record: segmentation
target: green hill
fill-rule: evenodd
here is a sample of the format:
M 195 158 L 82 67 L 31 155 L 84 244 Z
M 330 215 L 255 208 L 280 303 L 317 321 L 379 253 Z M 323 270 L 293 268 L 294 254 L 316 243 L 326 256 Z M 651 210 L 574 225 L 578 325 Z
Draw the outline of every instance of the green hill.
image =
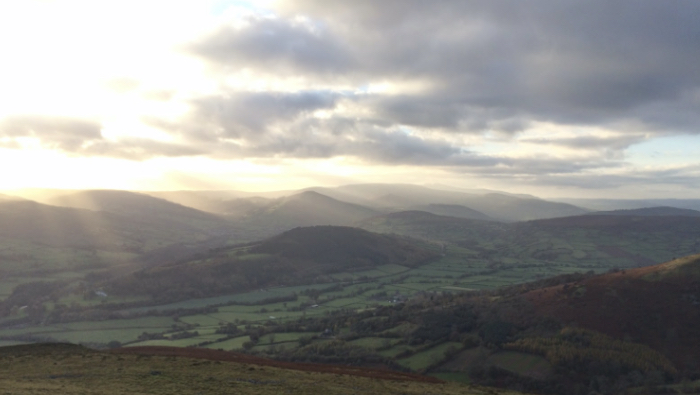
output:
M 700 217 L 676 216 L 585 215 L 512 223 L 502 223 L 441 216 L 419 211 L 409 211 L 373 217 L 360 222 L 359 226 L 370 231 L 382 233 L 394 233 L 427 240 L 443 242 L 471 250 L 483 259 L 489 260 L 492 267 L 539 266 L 577 267 L 581 271 L 644 266 L 661 263 L 680 255 L 688 255 L 700 252 Z
M 364 230 L 350 227 L 315 226 L 294 229 L 269 239 L 252 248 L 250 252 L 271 254 L 290 259 L 296 259 L 311 262 L 316 265 L 325 265 L 335 271 L 355 270 L 375 266 L 391 264 L 401 265 L 410 267 L 424 264 L 438 256 L 434 253 L 426 250 L 408 242 L 394 237 L 372 233 Z
M 247 246 L 217 248 L 189 259 L 168 261 L 160 265 L 143 269 L 103 284 L 112 293 L 123 295 L 148 295 L 154 300 L 160 302 L 249 291 L 255 289 L 284 285 L 299 285 L 331 281 L 331 274 L 361 270 L 383 265 L 415 266 L 427 263 L 439 257 L 437 253 L 397 238 L 348 227 L 317 226 L 305 228 L 297 228 L 258 243 Z

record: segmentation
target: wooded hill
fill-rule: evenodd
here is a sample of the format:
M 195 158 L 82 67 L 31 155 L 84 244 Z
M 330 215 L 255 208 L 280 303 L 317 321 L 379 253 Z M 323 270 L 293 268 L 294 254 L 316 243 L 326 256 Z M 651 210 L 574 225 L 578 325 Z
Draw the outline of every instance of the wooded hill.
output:
M 382 265 L 418 266 L 437 259 L 440 255 L 434 251 L 422 247 L 417 243 L 386 235 L 382 235 L 351 227 L 317 226 L 294 229 L 256 244 L 215 249 L 198 255 L 188 260 L 173 262 L 137 271 L 129 275 L 101 284 L 106 289 L 113 294 L 149 295 L 156 301 L 161 302 L 247 291 L 253 289 L 284 285 L 307 284 L 331 281 L 327 276 L 336 273 L 358 271 Z

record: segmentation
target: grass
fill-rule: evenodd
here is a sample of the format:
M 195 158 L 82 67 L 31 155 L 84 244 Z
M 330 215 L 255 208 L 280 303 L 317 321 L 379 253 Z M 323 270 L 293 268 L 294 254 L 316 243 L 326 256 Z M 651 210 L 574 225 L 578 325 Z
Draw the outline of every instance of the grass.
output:
M 471 381 L 467 373 L 449 372 L 439 372 L 437 373 L 430 373 L 429 375 L 437 378 L 442 380 L 463 383 L 468 385 Z
M 403 366 L 416 371 L 420 371 L 438 363 L 445 359 L 445 353 L 450 347 L 461 348 L 461 343 L 453 342 L 446 342 L 424 351 L 419 352 L 407 358 L 398 359 L 397 362 Z
M 243 343 L 250 341 L 250 336 L 241 336 L 219 342 L 213 343 L 204 347 L 207 348 L 214 349 L 231 350 L 238 350 L 243 348 Z
M 367 337 L 358 339 L 349 342 L 352 344 L 364 347 L 371 349 L 375 349 L 382 348 L 387 346 L 393 346 L 401 340 L 395 339 L 375 337 Z
M 129 344 L 128 347 L 137 346 L 160 346 L 183 347 L 195 346 L 201 343 L 206 342 L 214 342 L 225 337 L 225 335 L 219 334 L 212 334 L 210 335 L 206 335 L 183 339 L 175 340 L 151 340 Z
M 223 362 L 191 359 L 183 357 L 168 357 L 113 354 L 63 346 L 19 347 L 0 349 L 0 386 L 5 394 L 30 394 L 49 393 L 71 395 L 90 393 L 108 395 L 139 394 L 207 394 L 212 395 L 235 394 L 298 394 L 339 395 L 363 393 L 374 394 L 415 394 L 438 393 L 447 395 L 466 394 L 486 394 L 492 390 L 451 382 L 439 384 L 383 380 L 348 375 L 292 370 L 234 362 Z M 515 394 L 507 391 L 498 391 L 502 395 Z
M 494 354 L 488 358 L 487 362 L 495 366 L 515 373 L 524 376 L 543 378 L 549 375 L 552 371 L 552 366 L 546 359 L 541 356 L 512 351 L 502 351 Z

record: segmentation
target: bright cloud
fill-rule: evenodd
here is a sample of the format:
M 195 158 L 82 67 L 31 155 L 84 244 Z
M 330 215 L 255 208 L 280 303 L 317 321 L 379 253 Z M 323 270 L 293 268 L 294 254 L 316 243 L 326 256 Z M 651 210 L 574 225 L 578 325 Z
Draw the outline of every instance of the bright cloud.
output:
M 694 197 L 700 194 L 694 179 L 699 165 L 692 144 L 670 144 L 674 141 L 693 141 L 700 128 L 700 47 L 697 2 L 681 0 L 670 4 L 647 0 L 626 7 L 601 0 L 576 4 L 539 0 L 523 4 L 501 1 L 375 1 L 329 2 L 312 0 L 280 1 L 146 1 L 30 0 L 0 3 L 0 52 L 4 61 L 0 76 L 0 167 L 23 163 L 10 185 L 67 185 L 175 188 L 210 188 L 215 184 L 264 189 L 373 180 L 415 182 L 415 176 L 468 187 L 516 188 L 533 193 L 575 195 L 588 190 L 610 194 L 672 190 Z M 35 169 L 50 165 L 65 170 L 63 181 Z M 70 171 L 75 163 L 91 163 L 92 176 Z M 108 174 L 114 182 L 99 180 L 97 174 Z M 114 175 L 115 168 L 138 169 Z

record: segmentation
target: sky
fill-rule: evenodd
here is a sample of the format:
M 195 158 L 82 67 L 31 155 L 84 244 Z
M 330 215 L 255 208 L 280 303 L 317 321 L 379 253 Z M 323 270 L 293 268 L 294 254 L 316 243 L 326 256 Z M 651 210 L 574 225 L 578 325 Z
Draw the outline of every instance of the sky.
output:
M 439 184 L 460 188 L 486 188 L 550 197 L 661 198 L 700 198 L 700 6 L 700 0 L 610 0 L 450 1 L 394 0 L 312 1 L 25 0 L 0 2 L 0 189 L 40 188 L 161 190 L 202 189 L 275 190 L 372 182 Z

